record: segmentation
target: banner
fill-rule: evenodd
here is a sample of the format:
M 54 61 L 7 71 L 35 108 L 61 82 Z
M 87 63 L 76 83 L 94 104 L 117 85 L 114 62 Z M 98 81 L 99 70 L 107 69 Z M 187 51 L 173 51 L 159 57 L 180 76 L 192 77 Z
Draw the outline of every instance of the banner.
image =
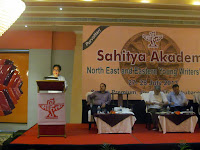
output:
M 65 94 L 63 93 L 38 93 L 38 124 L 41 125 L 64 125 L 66 124 L 65 109 Z
M 84 26 L 83 31 L 83 41 L 82 64 L 82 70 L 83 74 L 82 81 L 82 98 L 85 99 L 86 93 L 92 90 L 99 90 L 100 83 L 105 83 L 107 86 L 107 90 L 113 93 L 129 93 L 129 99 L 134 100 L 141 100 L 140 94 L 144 92 L 148 92 L 153 90 L 155 85 L 160 85 L 164 93 L 169 93 L 172 89 L 172 85 L 179 84 L 179 89 L 186 94 L 186 96 L 189 100 L 193 98 L 194 93 L 199 93 L 200 89 L 199 87 L 200 79 L 200 29 L 194 28 L 175 28 L 153 27 L 126 27 L 108 26 L 104 27 L 92 26 Z

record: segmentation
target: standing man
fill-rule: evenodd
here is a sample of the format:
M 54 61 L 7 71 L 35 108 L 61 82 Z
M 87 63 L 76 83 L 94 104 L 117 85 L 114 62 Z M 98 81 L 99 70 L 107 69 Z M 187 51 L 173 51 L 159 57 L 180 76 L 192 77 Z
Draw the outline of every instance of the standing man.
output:
M 179 91 L 179 85 L 177 84 L 175 84 L 172 86 L 173 90 L 173 91 L 168 94 L 167 97 L 169 103 L 171 108 L 171 111 L 181 111 L 185 110 L 188 103 L 188 99 L 187 101 L 185 94 L 184 93 Z
M 61 70 L 61 66 L 57 64 L 56 63 L 53 67 L 53 75 L 48 76 L 50 77 L 54 77 L 58 79 L 58 81 L 64 81 L 65 85 L 65 89 L 67 89 L 68 85 L 66 80 L 64 79 L 66 78 L 60 75 Z
M 106 84 L 102 83 L 100 85 L 100 91 L 96 91 L 94 92 L 90 95 L 89 95 L 88 99 L 89 98 L 88 104 L 90 104 L 93 98 L 94 102 L 93 100 L 92 110 L 92 114 L 96 114 L 97 112 L 97 107 L 100 106 L 102 110 L 103 109 L 107 109 L 109 104 L 110 104 L 111 100 L 111 95 L 109 91 L 106 91 Z
M 154 87 L 154 91 L 150 91 L 149 93 L 149 97 L 147 101 L 146 100 L 147 109 L 148 107 L 148 112 L 150 112 L 152 117 L 153 127 L 154 125 L 153 130 L 158 130 L 158 118 L 156 114 L 154 113 L 159 112 L 160 112 L 163 107 L 163 106 L 168 104 L 168 102 L 167 98 L 163 92 L 161 92 L 161 87 L 158 85 Z

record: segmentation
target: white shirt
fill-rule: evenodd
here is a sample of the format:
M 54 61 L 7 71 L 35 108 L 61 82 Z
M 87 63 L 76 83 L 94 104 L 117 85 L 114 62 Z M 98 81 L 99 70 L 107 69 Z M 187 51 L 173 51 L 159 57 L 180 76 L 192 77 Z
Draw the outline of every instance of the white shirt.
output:
M 152 108 L 159 109 L 162 107 L 158 104 L 161 103 L 167 103 L 168 101 L 166 95 L 162 92 L 161 92 L 157 95 L 154 94 L 154 91 L 150 91 L 149 94 L 148 102 L 157 103 L 153 105 L 148 105 L 148 108 Z

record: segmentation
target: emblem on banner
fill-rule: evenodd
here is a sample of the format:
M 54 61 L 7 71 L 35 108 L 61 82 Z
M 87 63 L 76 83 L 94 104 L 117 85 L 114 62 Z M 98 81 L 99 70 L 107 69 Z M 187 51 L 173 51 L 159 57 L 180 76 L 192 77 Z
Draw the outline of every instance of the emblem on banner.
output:
M 143 34 L 142 37 L 144 39 L 149 42 L 151 42 L 148 44 L 148 48 L 158 48 L 159 47 L 156 42 L 160 42 L 163 38 L 163 35 L 156 35 L 156 31 L 151 31 L 153 32 L 149 32 L 149 35 Z
M 63 108 L 64 104 L 65 103 L 57 103 L 56 105 L 54 98 L 53 99 L 47 100 L 47 104 L 39 104 L 39 107 L 44 110 L 49 112 L 48 117 L 47 115 L 46 119 L 58 119 L 58 116 L 55 115 L 55 112 L 58 111 Z
M 173 56 L 180 53 L 180 49 L 174 40 L 165 34 L 157 31 L 144 31 L 138 33 L 134 35 L 126 42 L 122 48 L 121 53 L 125 50 L 133 54 L 145 54 L 145 61 L 135 61 L 134 66 L 131 62 L 123 61 L 119 62 L 120 70 L 126 70 L 128 73 L 121 73 L 122 76 L 127 84 L 133 89 L 140 92 L 146 91 L 145 92 L 149 91 L 153 89 L 155 85 L 161 85 L 162 90 L 169 90 L 173 84 L 177 84 L 181 77 L 181 74 L 176 71 L 184 67 L 184 63 L 179 62 L 175 61 L 169 62 L 163 62 L 158 59 L 151 61 L 152 57 L 152 54 L 157 54 L 156 57 L 159 58 L 163 58 L 162 56 L 166 55 Z

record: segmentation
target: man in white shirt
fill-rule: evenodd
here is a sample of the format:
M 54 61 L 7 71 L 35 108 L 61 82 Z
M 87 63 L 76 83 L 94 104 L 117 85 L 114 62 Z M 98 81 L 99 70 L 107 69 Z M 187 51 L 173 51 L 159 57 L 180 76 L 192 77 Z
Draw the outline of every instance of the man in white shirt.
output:
M 65 89 L 67 89 L 68 85 L 66 80 L 65 77 L 61 76 L 60 74 L 61 70 L 61 66 L 57 64 L 56 63 L 53 67 L 53 75 L 48 76 L 50 77 L 54 77 L 57 78 L 58 81 L 64 81 L 65 85 Z
M 158 128 L 158 119 L 156 115 L 155 114 L 156 112 L 160 112 L 163 107 L 163 106 L 168 104 L 168 102 L 167 98 L 163 92 L 161 92 L 161 87 L 157 85 L 157 86 L 154 87 L 154 91 L 150 91 L 149 93 L 149 97 L 147 101 L 146 102 L 147 107 L 148 109 L 148 113 L 149 111 L 152 115 L 152 121 L 154 126 L 153 130 L 157 130 Z

